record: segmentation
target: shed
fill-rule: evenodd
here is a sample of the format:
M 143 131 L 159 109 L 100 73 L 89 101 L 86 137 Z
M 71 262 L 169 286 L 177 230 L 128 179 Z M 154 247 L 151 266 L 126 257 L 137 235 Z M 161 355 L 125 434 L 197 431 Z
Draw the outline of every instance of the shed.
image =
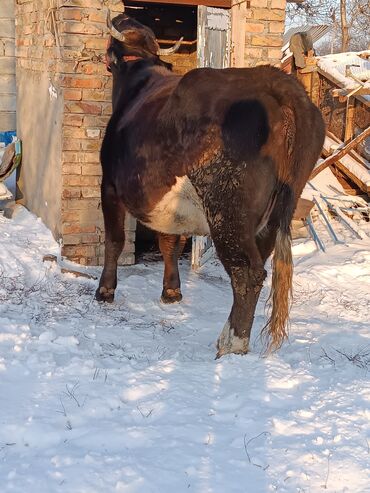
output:
M 99 157 L 101 142 L 111 111 L 111 79 L 103 62 L 107 39 L 106 24 L 106 7 L 111 8 L 113 15 L 124 8 L 121 0 L 17 0 L 15 14 L 16 22 L 17 132 L 23 143 L 23 160 L 19 176 L 19 201 L 42 219 L 62 245 L 62 256 L 85 265 L 98 265 L 103 263 L 104 232 L 100 201 L 100 188 L 101 172 Z M 262 63 L 279 64 L 285 24 L 286 0 L 166 0 L 158 1 L 126 0 L 125 7 L 128 13 L 152 28 L 163 47 L 184 36 L 179 53 L 168 58 L 174 65 L 174 70 L 183 73 L 197 66 L 252 66 Z M 135 262 L 135 245 L 136 223 L 129 215 L 126 222 L 126 246 L 119 263 L 130 264 Z M 3 0 L 2 4 L 11 4 L 13 0 Z

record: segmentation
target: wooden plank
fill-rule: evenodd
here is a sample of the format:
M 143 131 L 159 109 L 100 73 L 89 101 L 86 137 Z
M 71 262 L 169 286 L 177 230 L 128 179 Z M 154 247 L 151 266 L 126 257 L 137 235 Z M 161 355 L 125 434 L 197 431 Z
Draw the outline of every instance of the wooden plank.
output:
M 361 165 L 370 170 L 370 162 L 363 157 L 354 150 L 353 149 L 348 152 L 349 156 L 353 158 L 361 164 Z M 328 137 L 336 142 L 340 145 L 343 145 L 343 142 L 331 132 L 327 130 L 326 133 Z M 331 153 L 330 152 L 326 152 L 326 148 L 323 149 L 323 153 L 326 157 L 327 156 Z
M 345 97 L 354 89 L 333 89 L 332 91 L 333 97 Z M 364 86 L 366 87 L 359 88 L 357 92 L 356 90 L 356 95 L 369 95 L 370 93 L 370 87 Z
M 354 147 L 365 138 L 370 135 L 370 126 L 366 129 L 354 139 L 348 143 L 341 149 L 336 151 L 317 166 L 315 167 L 310 176 L 310 180 L 311 179 L 318 175 L 322 170 L 338 161 L 350 151 Z
M 231 8 L 231 0 L 174 0 L 176 1 L 170 0 L 135 0 L 129 3 L 135 4 L 135 3 L 139 4 L 143 3 L 147 4 L 148 3 L 157 3 L 177 5 L 189 5 L 196 6 L 200 5 L 214 7 L 227 8 Z
M 366 184 L 365 184 L 355 175 L 340 161 L 339 161 L 335 163 L 335 166 L 344 174 L 364 192 L 368 194 L 370 193 L 370 186 Z

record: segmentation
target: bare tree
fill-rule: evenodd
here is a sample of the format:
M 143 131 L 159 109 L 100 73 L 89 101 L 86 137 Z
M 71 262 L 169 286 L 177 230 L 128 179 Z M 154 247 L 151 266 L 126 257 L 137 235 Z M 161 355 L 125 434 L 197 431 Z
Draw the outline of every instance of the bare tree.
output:
M 347 0 L 340 0 L 340 20 L 342 39 L 342 50 L 340 51 L 344 52 L 348 51 L 349 47 L 349 31 L 347 17 L 347 10 L 346 8 Z
M 332 32 L 331 51 L 343 51 L 367 49 L 370 41 L 370 10 L 368 6 L 368 0 L 328 0 L 324 2 L 321 0 L 307 0 L 299 4 L 289 3 L 287 9 L 287 14 L 290 21 L 296 25 L 304 23 L 311 24 L 329 24 L 332 28 Z

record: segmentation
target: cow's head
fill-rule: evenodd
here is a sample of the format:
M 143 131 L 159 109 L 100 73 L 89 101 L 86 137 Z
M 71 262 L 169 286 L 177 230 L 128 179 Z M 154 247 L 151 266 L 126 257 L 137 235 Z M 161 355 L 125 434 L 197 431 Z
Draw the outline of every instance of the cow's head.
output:
M 111 20 L 109 11 L 108 10 L 107 21 L 107 25 L 111 36 L 108 43 L 107 54 L 107 66 L 110 70 L 112 63 L 123 60 L 129 60 L 142 59 L 154 57 L 158 57 L 164 55 L 168 55 L 177 51 L 180 46 L 182 39 L 172 47 L 167 49 L 161 49 L 152 30 L 123 13 L 115 17 Z

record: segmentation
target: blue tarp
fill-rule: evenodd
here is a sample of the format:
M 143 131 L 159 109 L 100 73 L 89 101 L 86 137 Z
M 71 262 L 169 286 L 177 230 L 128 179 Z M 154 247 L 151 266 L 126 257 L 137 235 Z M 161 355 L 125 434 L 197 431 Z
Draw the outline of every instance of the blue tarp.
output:
M 7 131 L 3 132 L 0 132 L 0 143 L 4 143 L 5 145 L 5 146 L 9 144 L 13 141 L 13 137 L 16 137 L 16 132 L 14 131 Z

